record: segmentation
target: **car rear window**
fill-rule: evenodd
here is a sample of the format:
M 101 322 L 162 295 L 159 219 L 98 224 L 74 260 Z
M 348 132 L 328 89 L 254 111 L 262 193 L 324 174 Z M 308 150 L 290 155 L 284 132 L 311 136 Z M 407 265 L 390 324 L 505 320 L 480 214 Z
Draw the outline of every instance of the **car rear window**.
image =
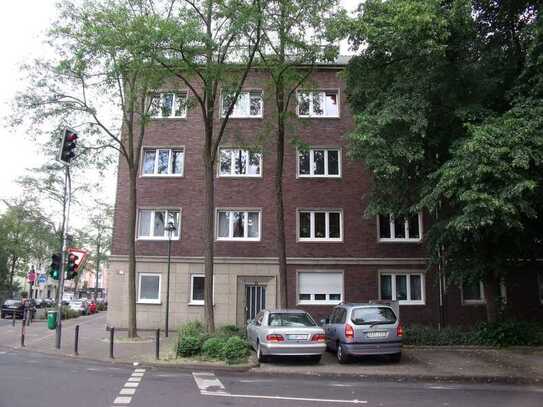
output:
M 14 300 L 6 300 L 4 304 L 4 305 L 8 306 L 19 305 L 21 304 L 20 301 Z
M 284 327 L 313 327 L 317 325 L 313 319 L 306 313 L 270 313 L 268 322 L 269 326 Z
M 368 307 L 366 308 L 357 308 L 353 309 L 351 316 L 351 320 L 354 324 L 359 325 L 368 325 L 380 323 L 385 324 L 392 324 L 396 322 L 396 316 L 391 308 L 385 307 Z

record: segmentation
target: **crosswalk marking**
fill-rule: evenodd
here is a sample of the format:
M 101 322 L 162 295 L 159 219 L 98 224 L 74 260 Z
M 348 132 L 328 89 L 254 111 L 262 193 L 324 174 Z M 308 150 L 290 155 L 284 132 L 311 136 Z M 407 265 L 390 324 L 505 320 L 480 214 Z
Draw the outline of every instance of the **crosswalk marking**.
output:
M 114 400 L 113 404 L 118 404 L 116 405 L 123 404 L 128 404 L 131 402 L 132 398 L 133 397 L 118 397 Z

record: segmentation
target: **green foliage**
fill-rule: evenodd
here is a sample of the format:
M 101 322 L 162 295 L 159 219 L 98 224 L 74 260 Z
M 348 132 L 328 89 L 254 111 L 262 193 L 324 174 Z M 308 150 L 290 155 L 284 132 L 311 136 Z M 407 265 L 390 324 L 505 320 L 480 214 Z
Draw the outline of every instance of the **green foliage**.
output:
M 202 346 L 202 338 L 197 336 L 188 335 L 184 336 L 180 336 L 177 345 L 177 350 L 176 352 L 177 356 L 190 357 L 199 354 L 201 350 Z
M 203 325 L 200 321 L 189 321 L 181 326 L 178 330 L 178 333 L 180 337 L 185 336 L 192 336 L 199 337 L 207 335 L 205 329 Z
M 470 330 L 454 327 L 449 327 L 439 330 L 433 327 L 421 326 L 414 326 L 406 327 L 403 343 L 408 345 L 429 346 L 447 346 L 470 345 L 502 347 L 513 346 L 539 346 L 543 345 L 543 325 L 539 323 L 520 321 L 503 321 L 492 323 L 482 323 Z
M 216 330 L 215 335 L 215 336 L 220 337 L 228 338 L 232 336 L 236 336 L 243 337 L 245 336 L 245 331 L 241 328 L 235 325 L 225 325 Z
M 209 338 L 203 343 L 202 348 L 202 354 L 208 358 L 217 359 L 224 359 L 224 351 L 228 338 L 221 336 L 217 336 Z
M 249 354 L 249 346 L 247 342 L 243 339 L 237 336 L 231 336 L 227 341 L 223 349 L 225 361 L 229 364 L 233 364 L 238 363 L 245 361 Z
M 62 318 L 65 319 L 71 319 L 76 318 L 80 316 L 80 312 L 66 307 L 63 307 L 62 312 Z

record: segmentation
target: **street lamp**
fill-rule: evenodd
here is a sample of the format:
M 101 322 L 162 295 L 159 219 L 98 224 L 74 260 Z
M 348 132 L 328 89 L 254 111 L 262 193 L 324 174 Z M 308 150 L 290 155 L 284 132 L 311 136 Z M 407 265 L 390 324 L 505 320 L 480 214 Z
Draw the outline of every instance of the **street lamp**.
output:
M 169 325 L 169 304 L 170 282 L 170 274 L 171 252 L 171 242 L 173 233 L 176 231 L 176 227 L 172 221 L 169 221 L 167 225 L 166 230 L 168 233 L 168 254 L 167 273 L 166 296 L 166 305 L 165 328 L 165 336 L 168 337 Z

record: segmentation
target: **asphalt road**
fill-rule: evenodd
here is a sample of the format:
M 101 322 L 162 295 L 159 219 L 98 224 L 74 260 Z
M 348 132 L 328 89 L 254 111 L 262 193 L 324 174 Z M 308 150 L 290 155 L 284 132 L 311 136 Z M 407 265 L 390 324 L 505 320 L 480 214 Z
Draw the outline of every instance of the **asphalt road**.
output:
M 355 405 L 400 407 L 404 406 L 431 407 L 441 406 L 480 407 L 492 406 L 539 407 L 543 406 L 543 387 L 513 386 L 495 384 L 417 383 L 378 382 L 359 379 L 337 379 L 297 376 L 279 377 L 241 373 L 213 373 L 182 371 L 177 369 L 153 368 L 93 362 L 12 350 L 0 347 L 0 407 L 87 407 L 125 406 L 136 407 L 188 406 L 195 407 L 230 406 L 252 407 L 299 406 L 344 406 Z

